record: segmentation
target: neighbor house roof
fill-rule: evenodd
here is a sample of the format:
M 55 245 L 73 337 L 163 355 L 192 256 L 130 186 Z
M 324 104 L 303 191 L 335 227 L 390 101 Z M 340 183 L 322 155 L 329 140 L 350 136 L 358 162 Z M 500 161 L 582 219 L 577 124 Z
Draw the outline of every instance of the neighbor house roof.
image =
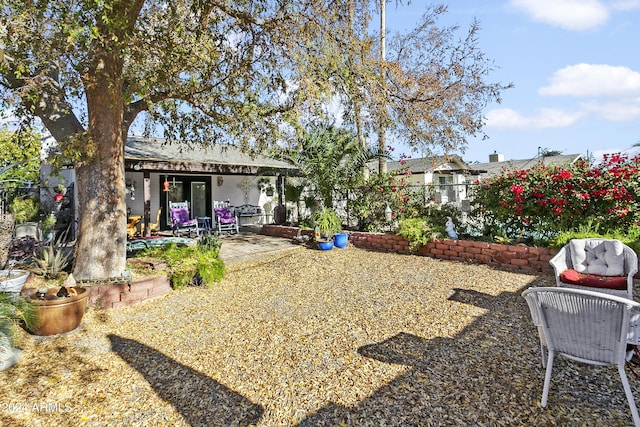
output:
M 580 154 L 571 154 L 569 155 L 563 155 L 540 157 L 530 159 L 501 161 L 497 162 L 477 163 L 470 164 L 469 167 L 472 170 L 478 170 L 481 179 L 498 175 L 505 170 L 524 170 L 529 169 L 538 164 L 542 163 L 546 166 L 566 164 L 571 164 L 582 158 Z
M 195 146 L 182 143 L 168 143 L 163 139 L 134 136 L 127 138 L 125 146 L 125 168 L 129 170 L 172 171 L 226 174 L 255 174 L 270 170 L 281 173 L 292 172 L 297 168 L 286 162 L 261 155 L 252 155 L 243 152 L 236 147 L 228 145 Z
M 421 158 L 410 158 L 397 161 L 387 162 L 387 171 L 390 172 L 407 169 L 413 174 L 426 174 L 435 172 L 446 173 L 466 173 L 470 168 L 466 165 L 460 157 L 456 155 L 444 155 L 442 156 L 437 156 Z M 369 169 L 373 172 L 377 172 L 378 166 L 378 161 L 368 163 Z

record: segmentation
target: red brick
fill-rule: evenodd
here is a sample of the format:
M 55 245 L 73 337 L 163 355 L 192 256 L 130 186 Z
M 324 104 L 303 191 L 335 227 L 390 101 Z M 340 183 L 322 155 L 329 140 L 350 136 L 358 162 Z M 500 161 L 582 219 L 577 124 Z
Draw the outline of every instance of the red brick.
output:
M 167 285 L 156 286 L 148 291 L 148 297 L 151 298 L 157 297 L 165 294 L 171 291 L 172 291 L 171 285 L 167 284 Z
M 509 247 L 509 250 L 515 253 L 528 253 L 530 250 L 530 248 L 526 246 L 522 245 L 514 245 Z
M 148 289 L 138 289 L 140 290 L 136 290 L 126 293 L 121 293 L 120 296 L 120 301 L 126 301 L 137 300 L 139 301 L 148 298 L 148 293 L 149 295 Z
M 474 246 L 470 246 L 465 248 L 466 253 L 473 254 L 479 254 L 483 252 L 482 249 Z
M 130 291 L 144 290 L 148 290 L 154 287 L 155 286 L 155 282 L 154 278 L 149 278 L 141 280 L 132 282 L 130 287 Z

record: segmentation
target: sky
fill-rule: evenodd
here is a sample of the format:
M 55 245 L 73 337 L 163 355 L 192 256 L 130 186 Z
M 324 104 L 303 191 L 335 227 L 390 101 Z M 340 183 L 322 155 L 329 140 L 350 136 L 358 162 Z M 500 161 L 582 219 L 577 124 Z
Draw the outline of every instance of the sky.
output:
M 459 153 L 466 162 L 489 162 L 489 154 L 496 152 L 503 154 L 506 159 L 529 159 L 537 156 L 539 149 L 556 150 L 564 154 L 578 154 L 599 158 L 604 152 L 639 152 L 633 146 L 640 143 L 640 0 L 442 0 L 449 10 L 438 22 L 444 25 L 458 24 L 465 31 L 475 19 L 480 23 L 479 48 L 494 62 L 495 70 L 487 78 L 488 82 L 513 83 L 514 87 L 503 92 L 501 104 L 491 103 L 484 110 L 488 139 L 469 138 L 466 153 Z M 416 24 L 431 0 L 412 0 L 410 5 L 396 7 L 394 2 L 387 2 L 386 23 L 388 33 L 407 31 Z

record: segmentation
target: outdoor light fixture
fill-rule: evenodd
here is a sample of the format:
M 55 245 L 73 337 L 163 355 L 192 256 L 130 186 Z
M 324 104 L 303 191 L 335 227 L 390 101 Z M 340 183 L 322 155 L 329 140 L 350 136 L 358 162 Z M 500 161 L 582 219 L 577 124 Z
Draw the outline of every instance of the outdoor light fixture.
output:
M 133 200 L 135 200 L 135 181 L 128 179 L 126 181 L 126 185 L 125 192 L 130 195 L 130 199 Z

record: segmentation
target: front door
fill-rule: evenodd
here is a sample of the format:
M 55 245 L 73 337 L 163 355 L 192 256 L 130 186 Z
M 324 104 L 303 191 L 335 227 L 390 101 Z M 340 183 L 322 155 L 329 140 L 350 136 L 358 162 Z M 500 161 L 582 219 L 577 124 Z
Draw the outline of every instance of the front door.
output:
M 206 216 L 211 217 L 211 178 L 207 176 L 169 175 L 160 176 L 161 188 L 161 202 L 164 207 L 161 221 L 165 225 L 164 229 L 171 229 L 171 218 L 169 212 L 169 202 L 180 202 L 187 201 L 189 205 L 190 218 Z

